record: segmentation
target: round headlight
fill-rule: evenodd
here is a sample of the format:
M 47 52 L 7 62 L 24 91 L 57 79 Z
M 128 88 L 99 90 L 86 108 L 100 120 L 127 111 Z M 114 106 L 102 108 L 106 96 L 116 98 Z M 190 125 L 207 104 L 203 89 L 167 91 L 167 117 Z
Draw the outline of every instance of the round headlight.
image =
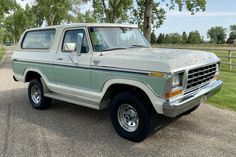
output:
M 176 88 L 176 87 L 180 86 L 180 75 L 178 74 L 173 76 L 172 84 L 172 88 Z

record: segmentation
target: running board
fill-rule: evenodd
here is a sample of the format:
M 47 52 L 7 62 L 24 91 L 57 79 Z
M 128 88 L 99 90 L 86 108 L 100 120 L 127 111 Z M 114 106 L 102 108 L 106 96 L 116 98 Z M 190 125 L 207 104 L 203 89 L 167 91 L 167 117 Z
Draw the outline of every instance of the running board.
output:
M 92 108 L 98 110 L 100 110 L 100 103 L 96 101 L 88 101 L 72 97 L 73 96 L 64 96 L 64 95 L 52 92 L 48 92 L 50 93 L 45 93 L 44 96 L 47 97 L 52 98 L 54 99 L 63 101 L 74 104 L 87 107 Z

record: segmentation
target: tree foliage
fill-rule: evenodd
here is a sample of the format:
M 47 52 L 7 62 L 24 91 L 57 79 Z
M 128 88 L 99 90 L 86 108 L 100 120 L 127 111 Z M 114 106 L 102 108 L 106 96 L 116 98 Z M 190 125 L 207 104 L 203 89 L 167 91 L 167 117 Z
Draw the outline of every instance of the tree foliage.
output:
M 1 0 L 0 3 L 0 18 L 2 18 L 5 13 L 9 13 L 9 11 L 13 9 L 13 11 L 16 5 L 15 0 Z
M 97 21 L 93 16 L 93 14 L 89 11 L 84 12 L 86 13 L 79 13 L 81 12 L 77 13 L 77 17 L 73 20 L 76 22 L 81 23 L 96 23 Z
M 116 22 L 123 22 L 128 20 L 128 10 L 131 8 L 133 0 L 92 0 L 93 8 L 94 9 L 93 14 L 96 19 L 101 22 L 115 23 Z
M 215 26 L 217 27 L 212 27 L 208 30 L 207 34 L 210 39 L 211 44 L 212 43 L 221 44 L 225 43 L 225 40 L 227 35 L 226 34 L 226 29 L 220 26 Z
M 188 43 L 193 44 L 197 44 L 202 43 L 202 41 L 200 33 L 196 30 L 191 32 L 190 31 L 188 38 Z
M 185 44 L 188 42 L 188 37 L 185 31 L 184 33 L 183 31 L 182 36 L 182 43 Z
M 76 7 L 82 2 L 79 0 L 35 0 L 35 3 L 33 7 L 35 9 L 33 9 L 35 14 L 38 15 L 38 24 L 42 23 L 42 20 L 45 20 L 48 26 L 49 25 L 57 25 L 64 21 L 67 22 L 65 21 L 69 22 L 72 19 L 71 14 L 71 12 L 75 11 L 79 8 Z
M 236 25 L 231 25 L 230 28 L 230 32 L 229 36 L 235 39 L 236 39 Z
M 17 5 L 15 0 L 0 0 L 0 41 L 12 40 L 17 41 L 24 30 L 28 28 L 36 27 L 40 27 L 44 24 L 49 25 L 55 25 L 63 23 L 78 22 L 105 22 L 114 23 L 129 22 L 137 24 L 144 34 L 147 39 L 151 41 L 151 43 L 166 44 L 187 44 L 185 43 L 195 44 L 202 43 L 203 39 L 198 31 L 193 31 L 188 34 L 184 31 L 182 34 L 176 33 L 165 34 L 160 34 L 157 38 L 153 30 L 161 26 L 165 20 L 165 16 L 168 10 L 162 8 L 163 4 L 169 9 L 187 10 L 193 15 L 197 12 L 205 10 L 206 0 L 34 0 L 32 6 L 27 5 L 24 9 Z M 226 35 L 226 29 L 219 27 L 213 27 L 208 30 L 207 34 L 210 39 L 210 42 L 220 44 L 225 43 Z M 226 43 L 233 43 L 236 39 L 236 25 L 232 25 L 230 28 L 229 37 Z M 91 8 L 85 11 L 81 11 L 81 4 L 92 4 Z
M 189 11 L 190 11 L 193 16 L 196 12 L 202 11 L 200 10 L 204 11 L 205 10 L 206 0 L 162 0 L 163 3 L 167 3 L 166 4 L 167 7 L 168 5 L 169 9 L 174 9 L 177 7 L 179 11 L 182 11 L 184 7 L 185 8 Z M 152 19 L 152 12 L 154 4 L 154 0 L 145 0 L 144 6 L 145 4 L 144 21 L 144 26 L 143 31 L 144 29 L 144 35 L 149 42 L 150 40 L 151 29 Z
M 199 32 L 197 31 L 191 31 L 188 36 L 186 32 L 181 33 L 183 34 L 182 35 L 178 33 L 171 33 L 164 35 L 165 34 L 160 34 L 157 39 L 157 43 L 160 44 L 189 44 L 187 43 L 192 44 L 198 44 L 203 42 L 201 38 L 201 36 Z
M 170 34 L 171 38 L 171 44 L 181 44 L 182 42 L 182 36 L 178 33 L 172 33 Z
M 34 8 L 32 8 L 27 4 L 24 10 L 21 6 L 17 5 L 16 4 L 15 10 L 14 12 L 6 17 L 5 18 L 3 22 L 3 36 L 2 38 L 3 42 L 6 42 L 6 40 L 9 40 L 15 43 L 19 40 L 20 36 L 26 29 L 38 26 L 36 20 L 37 20 L 37 16 L 38 15 L 34 14 Z
M 230 32 L 228 40 L 227 38 L 227 43 L 230 44 L 236 43 L 236 25 L 231 25 L 230 28 Z
M 151 34 L 151 44 L 156 44 L 157 42 L 157 38 L 154 32 L 154 30 Z
M 157 39 L 157 44 L 163 44 L 164 42 L 165 35 L 161 33 L 160 33 Z
M 177 7 L 179 11 L 182 11 L 183 9 L 184 8 L 191 12 L 192 16 L 193 15 L 197 12 L 201 11 L 205 11 L 206 1 L 207 0 L 169 0 L 169 3 L 168 0 L 162 0 L 167 3 L 165 4 L 171 9 L 175 9 Z
M 18 6 L 15 12 L 11 15 L 6 18 L 4 22 L 5 27 L 6 31 L 7 33 L 8 31 L 8 35 L 12 36 L 14 40 L 14 44 L 18 39 L 19 41 L 19 38 L 21 34 L 26 28 L 27 19 L 26 15 L 24 11 L 24 9 L 22 9 L 22 8 Z

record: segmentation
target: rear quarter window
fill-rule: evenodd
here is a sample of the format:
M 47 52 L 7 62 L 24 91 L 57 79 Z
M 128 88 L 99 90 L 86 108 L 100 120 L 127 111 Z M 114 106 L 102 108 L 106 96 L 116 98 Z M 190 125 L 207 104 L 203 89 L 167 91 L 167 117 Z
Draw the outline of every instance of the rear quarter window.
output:
M 56 30 L 55 29 L 51 29 L 49 30 L 38 30 L 26 32 L 26 33 L 23 39 L 21 46 L 24 49 L 49 49 L 53 41 Z

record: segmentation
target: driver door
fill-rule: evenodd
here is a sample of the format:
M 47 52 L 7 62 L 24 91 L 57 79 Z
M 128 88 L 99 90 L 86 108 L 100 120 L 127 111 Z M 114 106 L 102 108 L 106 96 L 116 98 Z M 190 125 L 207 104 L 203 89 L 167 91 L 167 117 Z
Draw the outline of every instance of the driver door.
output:
M 70 29 L 64 30 L 63 34 L 64 34 L 62 39 L 61 40 L 59 48 L 55 59 L 54 68 L 54 74 L 57 85 L 57 91 L 61 93 L 76 95 L 78 94 L 79 89 L 91 89 L 90 82 L 90 67 L 91 51 L 89 51 L 88 40 L 86 32 L 87 31 L 83 28 L 78 28 L 74 29 Z M 65 44 L 74 45 L 75 43 L 75 50 L 73 51 L 68 52 L 65 48 Z

